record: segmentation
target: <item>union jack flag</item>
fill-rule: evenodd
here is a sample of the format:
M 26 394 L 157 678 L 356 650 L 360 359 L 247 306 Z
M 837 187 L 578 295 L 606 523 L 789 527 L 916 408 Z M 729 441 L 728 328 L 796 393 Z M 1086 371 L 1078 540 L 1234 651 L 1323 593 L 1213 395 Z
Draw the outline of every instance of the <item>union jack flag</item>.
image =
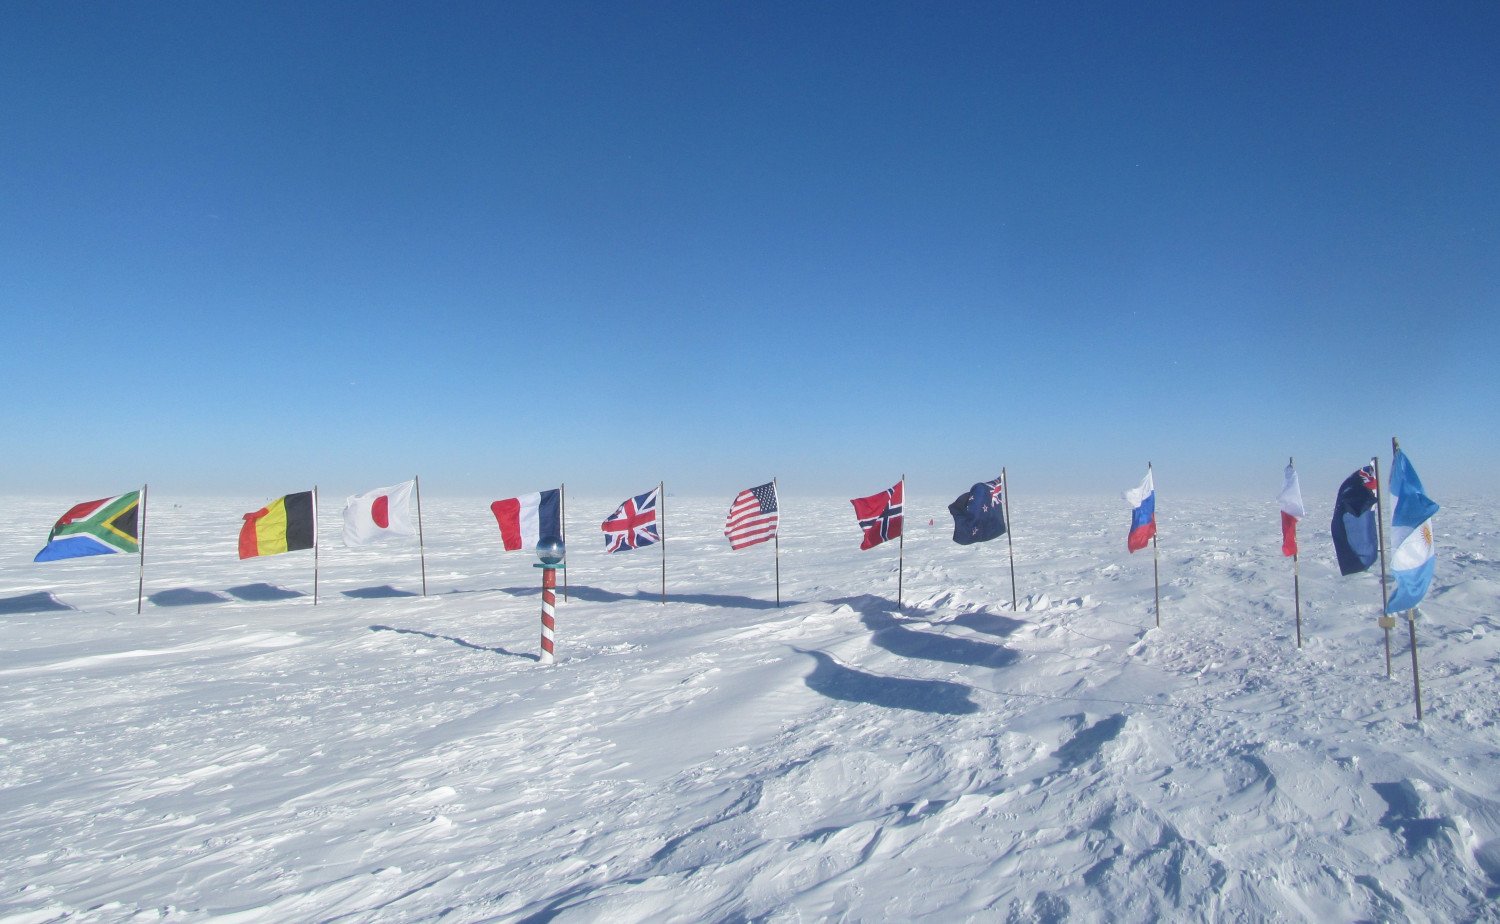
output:
M 999 504 L 1003 506 L 1005 489 L 1003 476 L 992 481 L 985 483 L 989 489 L 991 502 L 995 504 Z
M 611 553 L 654 544 L 661 539 L 656 518 L 660 487 L 646 493 L 630 498 L 623 502 L 611 516 L 602 523 L 601 527 L 605 534 L 606 552 Z
M 870 496 L 851 500 L 864 536 L 860 550 L 867 550 L 879 544 L 902 535 L 904 480 L 884 491 Z
M 1375 473 L 1373 464 L 1367 465 L 1358 470 L 1358 474 L 1363 482 L 1364 487 L 1373 492 L 1378 493 L 1378 484 Z

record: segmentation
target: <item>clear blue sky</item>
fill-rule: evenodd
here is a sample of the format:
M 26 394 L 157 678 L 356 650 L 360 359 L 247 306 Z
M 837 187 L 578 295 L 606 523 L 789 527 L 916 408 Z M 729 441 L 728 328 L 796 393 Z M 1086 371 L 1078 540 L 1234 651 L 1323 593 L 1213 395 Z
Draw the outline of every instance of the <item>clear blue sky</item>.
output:
M 144 481 L 171 493 L 275 494 L 320 482 L 331 495 L 421 475 L 428 492 L 501 496 L 566 480 L 576 492 L 623 495 L 665 478 L 674 493 L 725 494 L 778 474 L 787 493 L 868 494 L 908 472 L 914 492 L 954 493 L 1008 465 L 1018 490 L 1089 493 L 1126 489 L 1155 461 L 1159 489 L 1276 494 L 1286 456 L 1297 454 L 1306 492 L 1331 496 L 1340 478 L 1399 434 L 1435 496 L 1490 489 L 1500 433 L 1500 6 L 1493 3 L 694 3 L 5 3 L 0 9 L 0 284 L 4 492 L 99 496 Z

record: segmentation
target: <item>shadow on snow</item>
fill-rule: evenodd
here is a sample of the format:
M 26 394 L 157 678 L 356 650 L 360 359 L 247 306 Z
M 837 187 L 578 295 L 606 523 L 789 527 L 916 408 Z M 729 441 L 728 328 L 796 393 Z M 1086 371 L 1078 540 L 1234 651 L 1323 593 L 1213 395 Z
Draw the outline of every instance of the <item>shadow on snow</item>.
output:
M 1020 657 L 1016 652 L 999 645 L 932 632 L 913 630 L 897 617 L 894 605 L 887 599 L 870 595 L 863 595 L 832 601 L 835 605 L 847 605 L 860 614 L 861 622 L 872 632 L 871 639 L 873 644 L 899 656 L 966 665 L 998 668 L 1015 662 Z
M 538 661 L 540 656 L 530 653 L 514 652 L 501 647 L 488 647 L 479 645 L 457 637 L 437 634 L 419 630 L 397 628 L 384 625 L 370 625 L 370 630 L 374 632 L 386 631 L 401 634 L 407 634 L 420 636 L 434 640 L 448 641 L 460 646 L 473 650 Z
M 414 592 L 397 589 L 390 585 L 382 585 L 373 587 L 360 588 L 341 592 L 344 596 L 356 599 L 378 599 L 412 597 L 419 596 Z
M 237 586 L 225 589 L 227 593 L 239 600 L 253 602 L 260 602 L 279 601 L 309 596 L 305 593 L 261 582 Z
M 62 602 L 49 592 L 36 592 L 7 598 L 0 598 L 0 615 L 7 615 L 48 612 L 75 611 L 75 608 Z
M 767 599 L 725 594 L 687 594 L 667 592 L 666 603 L 683 603 L 719 607 L 765 610 L 778 608 L 774 598 Z M 586 602 L 611 603 L 632 601 L 643 602 L 661 602 L 663 596 L 658 592 L 638 590 L 630 595 L 585 585 L 573 585 L 566 590 L 568 599 L 577 599 Z M 533 587 L 516 587 L 502 588 L 503 592 L 516 596 L 540 596 L 540 584 Z M 782 600 L 781 609 L 798 605 L 801 601 Z M 564 590 L 560 585 L 556 590 L 559 598 L 563 598 Z
M 812 690 L 831 699 L 945 715 L 962 715 L 977 712 L 979 707 L 970 697 L 971 689 L 963 685 L 947 681 L 884 677 L 859 671 L 841 664 L 824 652 L 793 647 L 794 651 L 814 658 L 815 668 L 805 679 L 806 685 Z

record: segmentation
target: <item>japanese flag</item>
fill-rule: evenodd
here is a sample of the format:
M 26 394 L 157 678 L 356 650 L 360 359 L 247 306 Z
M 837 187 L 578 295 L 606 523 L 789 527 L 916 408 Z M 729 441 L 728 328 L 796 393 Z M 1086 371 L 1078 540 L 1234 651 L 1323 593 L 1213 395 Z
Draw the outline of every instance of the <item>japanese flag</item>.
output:
M 415 484 L 413 480 L 392 486 L 381 488 L 348 498 L 343 513 L 344 521 L 343 534 L 344 544 L 349 547 L 361 546 L 391 536 L 411 536 L 416 534 L 411 513 L 411 498 Z

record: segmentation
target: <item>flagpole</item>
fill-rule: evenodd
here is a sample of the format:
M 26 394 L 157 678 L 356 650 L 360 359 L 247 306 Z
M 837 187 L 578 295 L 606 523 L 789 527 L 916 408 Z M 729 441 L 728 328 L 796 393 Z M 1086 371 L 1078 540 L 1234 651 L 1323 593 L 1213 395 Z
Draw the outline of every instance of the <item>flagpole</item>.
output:
M 1296 644 L 1298 649 L 1302 649 L 1302 626 L 1300 614 L 1300 581 L 1299 550 L 1294 546 L 1293 558 L 1294 572 L 1294 601 L 1296 624 Z M 1289 456 L 1288 468 L 1294 465 L 1293 457 Z
M 1010 573 L 1012 588 L 1013 613 L 1018 609 L 1015 575 L 1013 544 L 1012 540 L 1013 526 L 1009 505 L 1010 493 L 1006 468 L 1002 467 L 1001 479 L 1003 494 L 1004 511 L 1006 522 L 1006 529 L 1010 566 Z
M 667 537 L 665 527 L 665 501 L 664 480 L 659 483 L 659 498 L 658 502 L 659 510 L 659 525 L 661 552 L 661 601 L 664 606 L 666 600 L 666 557 L 665 553 Z
M 421 565 L 422 587 L 422 596 L 426 596 L 427 590 L 425 574 L 425 543 L 422 526 L 420 495 L 420 485 L 419 476 L 414 475 L 413 479 L 416 498 L 417 516 L 419 532 L 419 553 Z
M 1419 674 L 1417 639 L 1415 627 L 1415 617 L 1418 610 L 1414 607 L 1406 611 L 1409 633 L 1409 639 L 1413 672 L 1413 679 L 1415 710 L 1418 723 L 1422 720 L 1422 705 Z M 1399 441 L 1393 435 L 1392 440 L 1393 464 L 1394 469 L 1394 456 L 1399 450 Z M 1381 613 L 1385 613 L 1383 604 Z
M 778 519 L 777 528 L 773 536 L 773 542 L 775 550 L 775 573 L 776 595 L 776 607 L 780 608 L 779 565 L 779 524 L 780 517 L 779 486 L 776 477 L 773 476 L 773 493 L 777 507 Z
M 139 510 L 138 548 L 139 554 L 138 597 L 137 615 L 141 614 L 143 605 L 144 561 L 144 556 L 146 541 L 146 524 L 148 484 L 143 484 Z
M 1392 678 L 1390 631 L 1394 624 L 1394 620 L 1386 616 L 1385 611 L 1387 579 L 1386 570 L 1385 541 L 1383 526 L 1383 508 L 1381 497 L 1383 485 L 1380 473 L 1377 456 L 1370 459 L 1376 482 L 1376 492 L 1378 544 L 1381 569 L 1381 596 L 1379 624 L 1384 631 L 1386 671 L 1387 678 Z
M 1154 529 L 1152 535 L 1153 557 L 1153 573 L 1155 604 L 1155 621 L 1156 627 L 1160 627 L 1159 561 L 1159 555 L 1156 532 Z M 1152 464 L 1148 459 L 1148 475 L 1152 470 Z M 1154 491 L 1154 477 L 1152 485 Z M 1153 508 L 1153 518 L 1155 513 Z
M 905 509 L 907 502 L 905 498 L 905 477 L 904 472 L 901 479 L 902 492 L 903 518 L 902 528 L 898 544 L 898 594 L 897 607 L 898 611 L 902 609 L 902 598 L 904 574 L 904 522 L 906 514 Z
M 565 552 L 566 548 L 566 515 L 565 492 L 565 482 L 560 487 L 560 507 L 559 516 L 561 532 L 561 538 Z M 568 583 L 566 559 L 565 554 L 562 562 L 563 584 L 563 592 L 564 602 L 568 601 Z
M 318 604 L 319 545 L 318 493 L 318 488 L 315 484 L 313 491 L 312 500 L 313 507 L 314 553 L 314 606 Z

